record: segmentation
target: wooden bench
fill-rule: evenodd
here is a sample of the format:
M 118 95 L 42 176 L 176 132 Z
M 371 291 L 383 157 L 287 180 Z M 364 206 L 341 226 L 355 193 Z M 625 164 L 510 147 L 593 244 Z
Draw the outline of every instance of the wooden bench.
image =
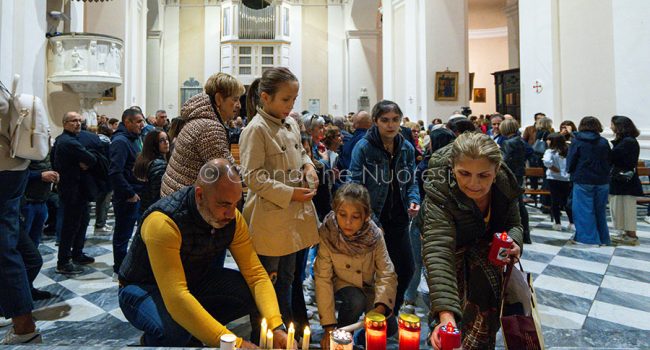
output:
M 525 181 L 525 190 L 524 194 L 528 195 L 533 196 L 534 199 L 524 198 L 524 203 L 533 203 L 534 206 L 537 206 L 537 196 L 550 196 L 550 191 L 543 189 L 532 189 L 526 185 L 527 181 Z M 545 175 L 545 169 L 541 167 L 527 167 L 524 174 L 525 180 L 532 177 L 540 178 L 539 185 L 541 187 L 543 179 Z
M 240 163 L 240 149 L 239 144 L 231 144 L 230 147 L 230 151 L 232 155 L 235 160 L 235 163 L 239 165 Z

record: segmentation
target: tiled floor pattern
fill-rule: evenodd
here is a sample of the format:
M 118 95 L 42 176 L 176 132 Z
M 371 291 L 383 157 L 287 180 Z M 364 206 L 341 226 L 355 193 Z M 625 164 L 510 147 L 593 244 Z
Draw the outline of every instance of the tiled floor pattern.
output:
M 650 226 L 639 220 L 640 247 L 587 247 L 569 244 L 571 233 L 552 231 L 548 216 L 533 209 L 531 213 L 533 244 L 526 245 L 522 261 L 524 269 L 533 272 L 547 347 L 568 347 L 641 348 L 650 347 Z M 126 322 L 119 308 L 117 297 L 117 284 L 112 281 L 112 248 L 110 236 L 95 235 L 90 224 L 85 252 L 96 258 L 96 262 L 85 267 L 85 272 L 71 279 L 55 273 L 56 249 L 53 239 L 46 238 L 40 249 L 45 262 L 42 270 L 35 282 L 36 287 L 57 294 L 53 299 L 36 302 L 34 314 L 42 331 L 45 343 L 51 345 L 82 345 L 125 346 L 137 344 L 141 333 Z M 246 332 L 248 326 L 241 322 L 231 325 L 238 332 Z M 226 265 L 234 266 L 234 262 L 229 258 Z M 313 321 L 315 328 L 317 323 L 316 317 Z

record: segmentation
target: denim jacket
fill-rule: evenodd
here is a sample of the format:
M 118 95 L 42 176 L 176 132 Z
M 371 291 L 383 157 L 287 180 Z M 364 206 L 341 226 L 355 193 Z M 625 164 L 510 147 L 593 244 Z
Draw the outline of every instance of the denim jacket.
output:
M 373 126 L 368 132 L 365 137 L 358 142 L 353 149 L 350 166 L 351 182 L 360 183 L 368 189 L 370 196 L 373 220 L 380 226 L 379 219 L 389 191 L 389 187 L 393 179 L 390 173 L 390 163 L 389 154 L 385 151 L 376 126 Z M 400 151 L 395 154 L 395 175 L 398 176 L 401 198 L 406 212 L 411 203 L 420 204 L 420 199 L 418 186 L 415 180 L 415 154 L 413 146 L 399 134 L 396 138 L 396 149 Z

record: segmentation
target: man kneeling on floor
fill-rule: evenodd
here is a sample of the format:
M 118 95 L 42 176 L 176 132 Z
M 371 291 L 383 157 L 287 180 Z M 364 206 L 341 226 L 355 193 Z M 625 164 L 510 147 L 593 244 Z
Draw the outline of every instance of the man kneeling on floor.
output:
M 144 214 L 127 255 L 120 269 L 119 276 L 120 283 L 119 302 L 122 312 L 132 325 L 145 332 L 141 340 L 148 346 L 188 346 L 194 337 L 204 344 L 213 347 L 219 347 L 221 334 L 232 333 L 223 325 L 249 314 L 253 331 L 252 341 L 258 340 L 261 317 L 265 317 L 270 329 L 274 330 L 274 348 L 286 348 L 287 338 L 273 286 L 252 245 L 246 222 L 236 207 L 242 192 L 241 180 L 236 170 L 227 160 L 217 159 L 208 162 L 201 169 L 195 185 L 185 187 L 153 204 Z M 218 267 L 216 259 L 225 249 L 229 249 L 241 271 Z M 235 345 L 239 348 L 255 348 L 253 344 L 238 337 Z

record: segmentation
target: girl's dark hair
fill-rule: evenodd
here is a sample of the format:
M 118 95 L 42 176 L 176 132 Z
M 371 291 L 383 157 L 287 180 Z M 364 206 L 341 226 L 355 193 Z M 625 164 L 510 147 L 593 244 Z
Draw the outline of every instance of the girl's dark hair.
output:
M 105 123 L 98 126 L 98 134 L 102 134 L 106 136 L 111 137 L 113 133 L 113 130 Z
M 139 179 L 147 179 L 147 175 L 151 162 L 156 159 L 162 156 L 159 149 L 159 135 L 164 131 L 156 130 L 151 130 L 146 136 L 143 142 L 143 146 L 142 151 L 138 156 L 135 162 L 134 169 L 134 175 Z
M 397 103 L 389 100 L 383 100 L 376 103 L 373 108 L 371 114 L 372 120 L 376 122 L 378 118 L 387 113 L 393 112 L 399 115 L 401 120 L 402 116 L 403 118 L 403 114 Z
M 547 136 L 547 141 L 551 141 L 550 142 L 549 148 L 558 152 L 561 157 L 566 157 L 568 152 L 568 147 L 566 143 L 566 138 L 561 134 L 557 132 L 553 132 Z
M 277 92 L 281 84 L 291 82 L 297 82 L 298 80 L 294 74 L 287 68 L 283 67 L 274 67 L 264 71 L 261 78 L 256 78 L 250 86 L 246 99 L 246 106 L 248 121 L 256 114 L 256 107 L 260 105 L 261 100 L 260 97 L 262 92 L 272 96 Z
M 332 207 L 335 212 L 345 202 L 353 202 L 361 207 L 364 215 L 364 219 L 369 217 L 371 214 L 371 206 L 369 193 L 365 186 L 355 183 L 346 183 L 337 190 L 332 201 Z
M 328 148 L 329 148 L 334 144 L 335 140 L 337 137 L 337 135 L 341 136 L 341 132 L 338 127 L 333 125 L 330 125 L 325 128 L 325 135 L 323 140 L 323 144 Z
M 567 125 L 571 127 L 572 131 L 573 132 L 577 131 L 577 128 L 575 124 L 570 120 L 566 120 L 562 122 L 561 121 L 560 127 L 560 131 L 563 126 L 567 126 Z
M 631 119 L 625 116 L 620 116 L 616 115 L 612 117 L 611 121 L 614 126 L 614 132 L 616 136 L 616 139 L 621 139 L 625 137 L 632 137 L 636 138 L 641 134 Z
M 598 119 L 592 116 L 587 116 L 583 118 L 582 118 L 580 122 L 578 127 L 578 131 L 582 132 L 589 131 L 600 133 L 603 131 L 602 125 Z
M 447 122 L 446 127 L 448 129 L 454 133 L 461 134 L 465 132 L 476 132 L 476 126 L 469 120 L 465 118 L 455 118 Z
M 175 138 L 179 135 L 182 129 L 186 123 L 186 120 L 180 117 L 175 117 L 177 118 L 172 119 L 168 134 L 170 144 L 172 143 Z

